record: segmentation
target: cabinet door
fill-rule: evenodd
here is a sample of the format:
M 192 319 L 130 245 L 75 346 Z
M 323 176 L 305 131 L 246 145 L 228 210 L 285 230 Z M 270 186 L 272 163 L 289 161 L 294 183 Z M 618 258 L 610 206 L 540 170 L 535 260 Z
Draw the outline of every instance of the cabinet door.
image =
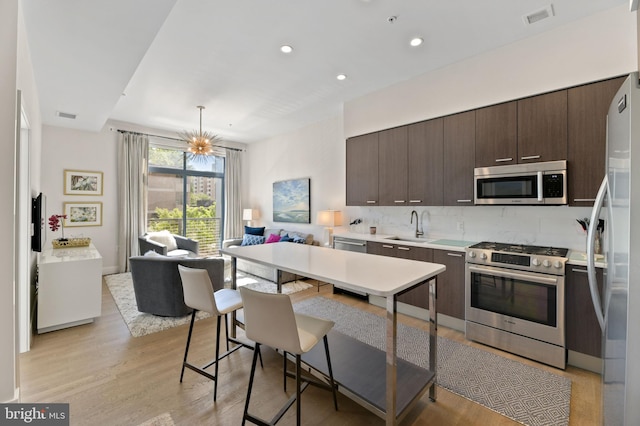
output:
M 562 90 L 528 98 L 517 101 L 518 107 L 517 117 L 518 121 L 518 163 L 539 162 L 558 160 L 566 160 L 567 156 L 567 90 Z
M 389 256 L 396 257 L 396 244 L 373 242 L 369 241 L 367 244 L 367 254 L 371 254 Z
M 465 260 L 464 253 L 460 252 L 440 250 L 433 250 L 433 262 L 446 265 L 446 271 L 437 276 L 437 281 L 438 285 L 437 290 L 437 312 L 453 317 L 465 320 Z
M 417 205 L 440 206 L 443 202 L 443 119 L 439 118 L 416 123 L 408 126 L 408 184 L 407 189 L 408 201 L 410 205 Z
M 391 129 L 379 132 L 379 174 L 378 178 L 379 186 L 379 204 L 384 206 L 403 205 L 407 205 L 407 177 L 408 155 L 407 126 Z
M 476 129 L 475 162 L 475 167 L 486 167 L 517 163 L 517 102 L 513 101 L 476 110 Z
M 378 160 L 379 156 L 378 139 L 378 133 L 369 134 L 350 138 L 346 141 L 346 204 L 355 206 L 366 205 L 378 205 Z
M 444 158 L 443 181 L 445 185 L 443 192 L 443 205 L 473 205 L 474 199 L 474 181 L 475 151 L 475 110 L 444 117 Z
M 425 283 L 397 297 L 397 301 L 418 307 L 428 309 L 429 297 L 428 285 Z M 433 250 L 428 248 L 409 246 L 397 245 L 396 257 L 427 262 L 432 262 Z
M 623 77 L 568 89 L 568 186 L 569 204 L 573 206 L 592 206 L 605 172 L 606 140 L 606 119 L 609 106 L 625 78 Z
M 596 316 L 591 298 L 586 268 L 567 264 L 565 300 L 566 345 L 567 349 L 597 357 L 602 357 L 602 333 Z M 601 295 L 602 293 L 603 274 L 601 269 L 597 269 L 597 278 Z

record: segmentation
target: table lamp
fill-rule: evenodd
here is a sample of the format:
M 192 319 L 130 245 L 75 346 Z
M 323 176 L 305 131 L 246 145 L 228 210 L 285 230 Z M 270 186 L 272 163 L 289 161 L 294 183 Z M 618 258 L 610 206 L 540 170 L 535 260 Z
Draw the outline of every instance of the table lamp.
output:
M 243 220 L 247 221 L 247 226 L 251 226 L 251 221 L 255 220 L 259 218 L 259 211 L 256 209 L 243 209 Z
M 341 211 L 333 210 L 323 210 L 318 212 L 317 217 L 317 224 L 325 226 L 325 236 L 326 234 L 325 242 L 325 246 L 333 247 L 333 227 L 342 225 L 342 215 Z

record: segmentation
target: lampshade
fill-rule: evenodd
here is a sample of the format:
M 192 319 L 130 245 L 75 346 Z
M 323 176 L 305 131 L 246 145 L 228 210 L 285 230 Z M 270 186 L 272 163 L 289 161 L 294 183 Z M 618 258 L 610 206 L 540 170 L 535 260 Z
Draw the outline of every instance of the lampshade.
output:
M 257 209 L 243 209 L 243 220 L 251 221 L 259 218 L 259 213 Z
M 338 226 L 342 225 L 342 215 L 341 211 L 333 210 L 323 210 L 318 212 L 317 217 L 317 223 L 324 226 L 331 227 Z

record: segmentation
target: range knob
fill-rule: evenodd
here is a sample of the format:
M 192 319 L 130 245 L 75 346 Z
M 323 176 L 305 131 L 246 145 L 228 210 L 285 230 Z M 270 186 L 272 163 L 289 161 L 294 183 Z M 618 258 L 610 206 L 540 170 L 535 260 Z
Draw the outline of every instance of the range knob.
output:
M 560 269 L 561 269 L 563 265 L 562 262 L 558 261 L 555 261 L 553 265 L 555 268 Z
M 484 260 L 487 259 L 487 254 L 483 252 L 482 254 L 481 252 L 480 258 Z
M 551 266 L 551 262 L 548 260 L 544 260 L 543 262 L 543 266 L 549 268 Z
M 539 259 L 535 258 L 532 259 L 532 264 L 535 266 L 540 266 L 540 262 Z
M 469 253 L 469 257 L 471 258 L 475 258 L 476 257 L 476 253 L 474 251 L 470 251 Z

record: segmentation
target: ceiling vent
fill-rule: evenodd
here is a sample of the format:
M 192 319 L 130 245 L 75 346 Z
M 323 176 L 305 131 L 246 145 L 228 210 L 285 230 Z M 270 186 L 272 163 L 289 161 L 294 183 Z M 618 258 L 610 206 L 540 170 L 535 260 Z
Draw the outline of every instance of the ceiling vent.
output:
M 55 114 L 59 117 L 69 119 L 76 119 L 77 114 L 68 113 L 59 111 Z
M 531 13 L 527 15 L 523 16 L 523 20 L 527 26 L 554 16 L 553 6 L 550 4 L 546 8 Z

